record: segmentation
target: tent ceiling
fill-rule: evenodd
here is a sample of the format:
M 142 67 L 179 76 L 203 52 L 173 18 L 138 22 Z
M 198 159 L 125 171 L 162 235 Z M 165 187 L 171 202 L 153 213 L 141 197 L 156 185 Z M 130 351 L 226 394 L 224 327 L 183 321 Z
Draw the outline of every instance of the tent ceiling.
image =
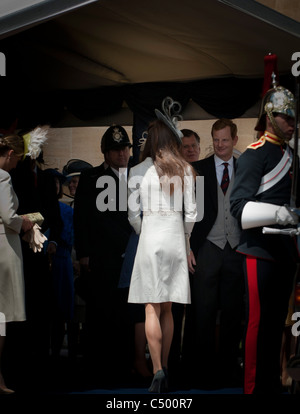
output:
M 45 62 L 44 68 L 39 64 L 39 72 L 51 87 L 78 89 L 116 84 L 163 81 L 183 81 L 232 75 L 254 77 L 263 75 L 263 57 L 269 52 L 276 53 L 278 57 L 279 70 L 284 73 L 290 70 L 292 53 L 299 49 L 300 37 L 300 24 L 271 10 L 253 1 L 228 2 L 213 0 L 208 1 L 194 0 L 150 0 L 100 0 L 15 36 L 29 54 L 33 65 L 41 63 L 42 58 Z M 41 1 L 44 5 L 58 2 Z M 239 8 L 228 6 L 237 3 Z M 61 7 L 66 2 L 60 0 Z
M 22 30 L 26 29 L 42 22 L 53 18 L 64 13 L 69 12 L 78 8 L 96 1 L 97 0 L 16 0 L 1 0 L 0 11 L 0 38 L 3 38 Z
M 6 54 L 7 68 L 6 82 L 12 90 L 17 89 L 25 95 L 27 91 L 84 90 L 108 86 L 117 86 L 157 82 L 188 82 L 205 79 L 234 77 L 243 78 L 262 78 L 264 69 L 263 58 L 269 51 L 278 55 L 278 71 L 282 74 L 290 73 L 292 54 L 299 49 L 300 39 L 300 23 L 286 17 L 252 0 L 233 1 L 203 0 L 103 0 L 88 2 L 57 0 L 40 1 L 26 0 L 30 3 L 39 3 L 15 14 L 8 14 L 0 19 L 1 26 L 6 27 L 0 38 L 0 50 Z M 22 21 L 23 14 L 23 21 L 18 30 L 26 28 L 26 15 L 28 25 L 36 26 L 11 35 L 17 28 L 12 25 L 10 31 L 7 23 L 14 21 Z M 91 3 L 77 9 L 71 8 L 71 3 L 79 5 Z M 33 17 L 38 9 L 41 25 Z M 10 0 L 11 5 L 21 2 L 16 0 Z

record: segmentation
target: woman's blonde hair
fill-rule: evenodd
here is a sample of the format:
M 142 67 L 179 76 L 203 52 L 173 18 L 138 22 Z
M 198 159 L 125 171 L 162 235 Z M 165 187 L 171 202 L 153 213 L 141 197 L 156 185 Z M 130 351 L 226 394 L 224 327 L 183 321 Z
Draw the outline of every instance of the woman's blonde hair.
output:
M 14 151 L 16 156 L 20 156 L 20 157 L 24 155 L 24 141 L 22 137 L 18 135 L 14 134 L 15 135 L 9 135 L 1 137 L 0 138 L 0 156 L 3 156 L 7 151 L 12 150 Z

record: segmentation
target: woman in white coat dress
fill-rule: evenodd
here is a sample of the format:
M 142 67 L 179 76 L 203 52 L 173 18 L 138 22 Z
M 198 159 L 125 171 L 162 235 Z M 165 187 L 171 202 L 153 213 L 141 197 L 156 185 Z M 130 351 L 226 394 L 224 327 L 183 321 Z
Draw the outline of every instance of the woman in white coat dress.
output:
M 24 155 L 24 143 L 23 138 L 17 135 L 13 135 L 5 137 L 0 137 L 0 317 L 0 394 L 8 394 L 13 392 L 5 384 L 1 371 L 1 356 L 4 345 L 5 333 L 5 322 L 23 321 L 26 319 L 25 310 L 24 283 L 22 253 L 19 233 L 23 230 L 25 232 L 32 228 L 33 224 L 27 217 L 23 217 L 16 214 L 18 206 L 18 199 L 13 189 L 10 176 L 9 171 L 14 168 Z
M 145 323 L 146 336 L 153 366 L 154 377 L 149 392 L 162 392 L 167 390 L 167 367 L 169 352 L 173 335 L 172 302 L 190 304 L 190 291 L 187 260 L 189 249 L 186 242 L 192 230 L 196 217 L 196 206 L 194 198 L 194 184 L 195 176 L 191 167 L 184 159 L 180 153 L 180 138 L 162 120 L 156 120 L 149 125 L 148 136 L 144 152 L 147 157 L 139 164 L 130 170 L 128 185 L 128 208 L 129 222 L 140 237 L 131 278 L 128 302 L 133 303 L 144 303 L 146 316 Z

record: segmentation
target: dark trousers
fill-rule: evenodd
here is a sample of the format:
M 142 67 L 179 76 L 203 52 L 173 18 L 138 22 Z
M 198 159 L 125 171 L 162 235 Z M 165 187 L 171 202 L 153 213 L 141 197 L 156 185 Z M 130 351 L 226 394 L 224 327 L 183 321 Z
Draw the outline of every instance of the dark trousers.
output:
M 187 309 L 184 344 L 184 363 L 198 380 L 202 376 L 204 381 L 216 373 L 215 368 L 221 374 L 229 369 L 233 371 L 237 362 L 241 333 L 244 303 L 244 282 L 242 264 L 242 256 L 232 249 L 228 242 L 223 250 L 206 240 L 199 250 L 196 262 L 197 263 L 195 272 L 191 277 L 191 306 Z M 218 340 L 216 336 L 217 324 L 219 329 Z
M 86 300 L 86 338 L 84 354 L 86 359 L 91 381 L 96 381 L 104 385 L 110 382 L 117 382 L 128 375 L 130 363 L 129 358 L 129 344 L 131 331 L 130 331 L 127 301 L 127 290 L 118 288 L 117 283 L 118 277 L 120 273 L 120 269 L 108 269 L 103 266 L 103 268 L 94 267 L 88 276 Z
M 282 262 L 278 262 L 260 259 L 250 256 L 244 256 L 244 270 L 246 277 L 246 313 L 245 354 L 244 362 L 245 366 L 245 371 L 244 392 L 247 394 L 257 393 L 261 394 L 270 393 L 277 393 L 281 391 L 280 378 L 280 352 L 284 327 L 288 309 L 289 299 L 292 291 L 294 278 L 296 271 L 296 263 L 290 261 Z
M 168 368 L 170 373 L 170 377 L 175 381 L 181 376 L 181 366 L 182 344 L 182 332 L 184 324 L 185 310 L 185 305 L 178 303 L 172 303 L 172 312 L 174 325 L 174 329 L 171 347 L 170 350 L 168 364 Z

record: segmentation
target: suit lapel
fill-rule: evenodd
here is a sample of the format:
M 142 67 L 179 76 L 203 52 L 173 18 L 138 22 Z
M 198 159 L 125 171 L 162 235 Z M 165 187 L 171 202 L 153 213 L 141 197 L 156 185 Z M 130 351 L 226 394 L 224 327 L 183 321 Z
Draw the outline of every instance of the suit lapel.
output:
M 207 159 L 207 171 L 205 171 L 206 178 L 205 182 L 206 181 L 208 188 L 207 190 L 213 203 L 214 208 L 217 209 L 218 207 L 218 202 L 217 187 L 218 185 L 216 171 L 214 158 L 214 154 Z

